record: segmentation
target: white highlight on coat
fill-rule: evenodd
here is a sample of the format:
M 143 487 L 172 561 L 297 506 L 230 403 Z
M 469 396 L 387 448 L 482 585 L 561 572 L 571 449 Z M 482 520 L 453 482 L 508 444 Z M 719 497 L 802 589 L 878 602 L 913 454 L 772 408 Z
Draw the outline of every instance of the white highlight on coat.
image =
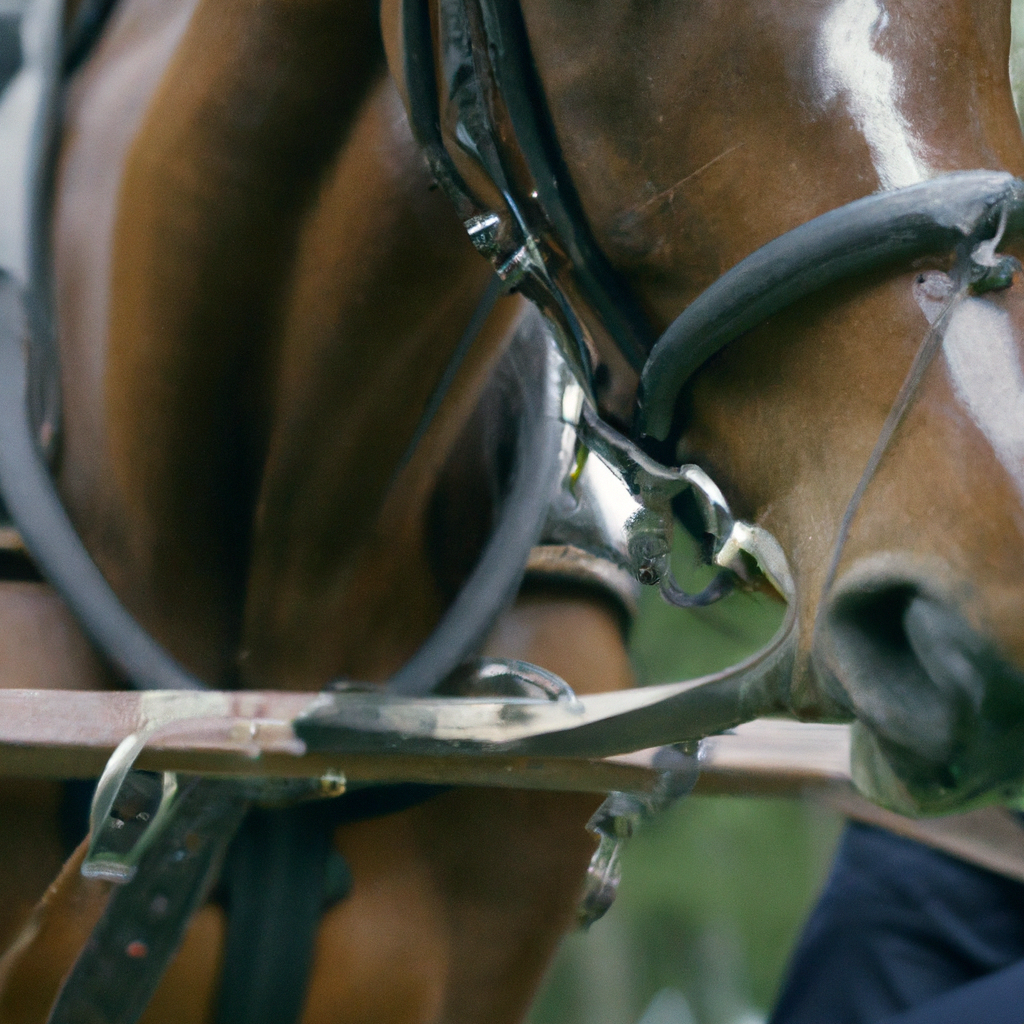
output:
M 914 137 L 910 127 L 897 106 L 898 85 L 893 64 L 874 49 L 874 42 L 888 25 L 889 17 L 876 0 L 839 0 L 822 23 L 818 43 L 817 64 L 826 103 L 841 96 L 871 151 L 872 161 L 882 189 L 892 189 L 916 183 L 931 176 L 928 167 L 918 154 L 924 148 Z
M 949 374 L 957 396 L 988 441 L 1020 493 L 1024 497 L 1024 371 L 1021 366 L 1020 351 L 1010 315 L 989 301 L 974 298 L 964 300 L 951 317 L 943 339 L 943 348 Z

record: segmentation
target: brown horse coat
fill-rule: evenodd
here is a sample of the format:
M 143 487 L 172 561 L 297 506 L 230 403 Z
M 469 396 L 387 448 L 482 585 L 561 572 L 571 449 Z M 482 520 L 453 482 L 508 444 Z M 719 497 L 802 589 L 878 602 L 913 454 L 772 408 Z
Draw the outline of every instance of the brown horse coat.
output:
M 413 154 L 396 91 L 383 77 L 371 29 L 374 7 L 254 0 L 153 10 L 129 0 L 73 88 L 60 181 L 57 229 L 68 433 L 61 486 L 85 538 L 128 605 L 188 666 L 213 682 L 316 688 L 336 674 L 383 679 L 427 636 L 444 602 L 423 559 L 422 515 L 445 453 L 460 434 L 515 313 L 514 301 L 501 306 L 424 451 L 392 486 L 391 472 L 487 276 Z M 855 198 L 960 168 L 1024 170 L 1024 149 L 1007 78 L 1010 0 L 854 0 L 624 5 L 618 0 L 522 0 L 523 15 L 565 161 L 596 239 L 660 328 L 718 275 L 772 237 Z M 683 396 L 677 455 L 712 469 L 738 513 L 769 528 L 781 541 L 798 577 L 801 635 L 791 704 L 808 717 L 856 713 L 902 754 L 964 710 L 956 740 L 995 720 L 1004 747 L 1019 752 L 1016 714 L 991 718 L 986 686 L 1020 678 L 1021 514 L 1013 473 L 947 377 L 936 371 L 846 538 L 839 533 L 844 512 L 929 322 L 920 299 L 921 274 L 949 270 L 948 253 L 848 282 L 782 312 L 710 361 Z M 320 941 L 336 942 L 314 972 L 310 1020 L 332 984 L 348 1019 L 514 1021 L 519 1015 L 569 910 L 588 847 L 580 828 L 587 800 L 452 793 L 429 806 L 338 833 L 356 872 L 356 894 L 326 919 Z M 606 607 L 542 598 L 511 612 L 494 643 L 599 689 L 628 680 L 620 640 Z M 46 1003 L 66 960 L 28 941 L 6 988 Z M 203 1003 L 216 963 L 216 912 L 205 911 L 190 936 L 190 995 Z M 607 349 L 603 412 L 627 420 L 636 381 Z M 1000 315 L 1017 358 L 1024 312 L 1018 286 L 977 301 Z M 951 665 L 990 666 L 974 708 Z M 388 0 L 382 14 L 391 67 L 401 71 L 396 4 Z M 103 83 L 135 106 L 136 123 L 111 115 Z M 928 641 L 908 608 L 956 626 Z M 567 615 L 580 615 L 587 644 L 565 645 Z M 850 594 L 871 604 L 871 615 L 850 623 Z M 898 786 L 868 773 L 864 779 L 896 802 Z M 131 63 L 141 38 L 164 57 Z M 1021 775 L 1018 752 L 996 781 Z M 839 539 L 845 540 L 834 582 L 828 572 Z M 98 677 L 82 653 L 80 680 Z M 839 649 L 839 627 L 860 637 Z M 132 69 L 132 97 L 116 84 Z
M 520 309 L 514 299 L 500 304 L 413 461 L 395 478 L 396 465 L 489 277 L 442 199 L 432 191 L 382 63 L 374 4 L 125 0 L 69 92 L 56 202 L 55 233 L 66 427 L 60 478 L 64 498 L 89 548 L 128 607 L 183 663 L 212 685 L 318 689 L 335 677 L 383 680 L 425 640 L 446 604 L 461 536 L 481 537 L 476 513 L 489 502 L 488 462 L 463 481 L 448 453 L 480 449 L 460 441 Z M 593 842 L 584 829 L 594 798 L 453 791 L 409 812 L 339 828 L 335 841 L 354 871 L 354 893 L 322 920 L 305 1021 L 515 1021 L 522 1016 L 559 935 L 569 926 Z M 0 967 L 0 1021 L 41 1021 L 105 898 L 104 885 L 83 880 L 70 863 L 31 921 L 28 911 L 60 863 L 56 786 L 7 784 L 3 792 L 19 828 L 0 869 L 0 945 L 16 940 Z M 616 609 L 600 598 L 532 594 L 499 621 L 487 650 L 544 664 L 582 690 L 630 684 Z M 145 1020 L 205 1021 L 214 996 L 223 928 L 222 912 L 212 906 L 199 913 Z M 68 638 L 50 649 L 43 685 L 104 686 L 107 677 L 54 597 L 38 584 L 10 585 L 7 618 L 40 604 Z M 25 685 L 26 648 L 11 643 L 5 685 Z

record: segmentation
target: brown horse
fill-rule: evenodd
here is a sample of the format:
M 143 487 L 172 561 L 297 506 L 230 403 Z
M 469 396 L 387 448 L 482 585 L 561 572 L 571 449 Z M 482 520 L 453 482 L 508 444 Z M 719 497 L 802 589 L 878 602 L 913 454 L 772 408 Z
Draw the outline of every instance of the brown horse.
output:
M 246 2 L 154 5 L 127 0 L 72 87 L 58 182 L 56 232 L 66 424 L 61 479 L 66 500 L 93 554 L 130 608 L 188 667 L 217 684 L 318 689 L 331 678 L 383 679 L 409 656 L 437 622 L 446 594 L 425 555 L 424 523 L 439 480 L 463 494 L 444 472 L 516 316 L 515 301 L 499 305 L 420 454 L 394 476 L 422 410 L 488 278 L 423 169 L 375 45 L 373 4 Z M 674 454 L 711 468 L 740 514 L 771 529 L 788 552 L 800 590 L 800 653 L 788 700 L 804 716 L 858 715 L 867 725 L 863 779 L 896 803 L 911 782 L 934 803 L 975 796 L 1022 773 L 1014 754 L 1020 652 L 1015 597 L 1022 554 L 1011 423 L 1015 362 L 997 362 L 1023 313 L 1017 287 L 965 301 L 934 360 L 850 516 L 846 511 L 947 284 L 948 252 L 864 276 L 795 304 L 711 359 L 682 397 Z M 1009 0 L 871 0 L 634 6 L 522 0 L 531 50 L 567 169 L 598 245 L 658 329 L 718 276 L 768 240 L 844 202 L 962 168 L 1024 170 L 1024 152 L 1008 83 Z M 566 926 L 589 848 L 582 831 L 588 800 L 451 793 L 415 810 L 338 831 L 357 885 L 322 924 L 306 1020 L 513 1021 L 520 1018 L 558 933 Z M 600 601 L 543 594 L 523 599 L 498 627 L 490 648 L 543 663 L 581 689 L 624 686 L 629 677 L 613 612 Z M 103 896 L 70 872 L 6 966 L 5 1019 L 39 1021 Z M 211 1002 L 223 923 L 213 907 L 201 912 L 147 1019 L 204 1020 Z M 601 411 L 617 423 L 629 422 L 637 378 L 597 331 Z M 39 878 L 4 925 L 13 936 L 58 854 L 53 793 L 38 793 L 32 852 Z M 86 687 L 103 677 L 70 622 L 61 619 L 73 678 Z M 404 69 L 398 3 L 383 6 L 384 43 L 401 92 Z M 59 605 L 23 588 L 10 594 L 11 616 L 33 601 L 60 617 Z M 1006 402 L 984 404 L 985 381 L 999 379 Z M 972 359 L 991 373 L 972 379 Z

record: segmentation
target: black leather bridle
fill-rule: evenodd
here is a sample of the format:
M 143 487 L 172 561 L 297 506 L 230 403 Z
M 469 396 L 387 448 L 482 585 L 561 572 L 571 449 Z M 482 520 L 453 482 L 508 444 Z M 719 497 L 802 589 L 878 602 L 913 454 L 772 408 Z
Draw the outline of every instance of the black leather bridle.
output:
M 591 400 L 594 396 L 587 322 L 597 321 L 641 376 L 634 427 L 635 437 L 664 441 L 670 433 L 679 393 L 699 366 L 730 342 L 802 298 L 854 275 L 960 249 L 966 256 L 1006 218 L 1003 227 L 1013 233 L 1024 227 L 1024 183 L 1005 173 L 979 170 L 952 173 L 915 185 L 862 198 L 805 223 L 760 248 L 719 278 L 656 337 L 625 282 L 607 262 L 594 238 L 560 152 L 518 3 L 513 0 L 402 0 L 404 69 L 413 131 L 439 184 L 451 198 L 474 244 L 491 261 L 500 277 L 534 301 L 547 317 Z M 972 269 L 979 291 L 1003 281 L 1012 268 L 1006 263 Z

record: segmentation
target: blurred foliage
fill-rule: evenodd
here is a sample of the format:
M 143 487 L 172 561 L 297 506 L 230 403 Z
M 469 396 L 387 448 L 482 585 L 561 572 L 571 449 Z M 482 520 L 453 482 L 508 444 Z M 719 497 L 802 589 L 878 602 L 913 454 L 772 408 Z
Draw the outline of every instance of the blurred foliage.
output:
M 626 850 L 619 898 L 607 916 L 586 933 L 568 937 L 530 1019 L 533 1024 L 634 1024 L 657 993 L 667 990 L 681 994 L 696 1024 L 738 1024 L 763 1020 L 772 1003 L 791 948 L 826 873 L 840 825 L 835 815 L 796 800 L 693 797 L 645 827 Z M 657 1024 L 689 1024 L 679 1008 Z
M 692 797 L 644 827 L 625 852 L 620 896 L 609 914 L 587 933 L 568 937 L 530 1018 L 531 1024 L 635 1024 L 643 1015 L 643 1024 L 751 1024 L 763 1020 L 773 1000 L 792 944 L 826 873 L 840 826 L 836 816 L 798 800 Z M 671 608 L 652 590 L 645 592 L 630 647 L 642 684 L 681 679 L 726 668 L 767 642 L 781 621 L 783 606 L 763 596 L 738 593 L 712 608 L 689 612 Z M 698 568 L 695 547 L 684 537 L 677 542 L 673 570 L 691 591 L 706 583 L 709 571 Z

